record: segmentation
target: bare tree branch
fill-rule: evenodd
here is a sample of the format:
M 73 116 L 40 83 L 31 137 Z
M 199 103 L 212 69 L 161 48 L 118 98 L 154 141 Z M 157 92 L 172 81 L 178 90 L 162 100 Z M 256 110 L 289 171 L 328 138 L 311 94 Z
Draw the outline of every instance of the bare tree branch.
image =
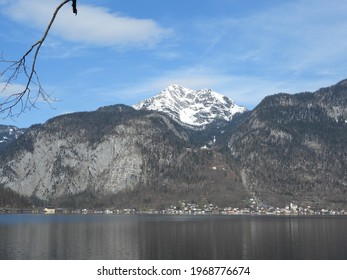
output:
M 76 16 L 77 14 L 77 0 L 72 0 L 72 4 L 73 12 Z
M 6 78 L 4 80 L 0 80 L 0 85 L 3 84 L 3 88 L 0 92 L 0 114 L 4 114 L 7 117 L 11 117 L 18 116 L 27 109 L 31 107 L 35 107 L 35 104 L 40 97 L 49 103 L 52 99 L 45 91 L 41 85 L 41 83 L 35 67 L 36 67 L 37 58 L 42 45 L 44 42 L 53 24 L 60 9 L 69 2 L 72 1 L 72 5 L 73 13 L 77 14 L 77 0 L 64 0 L 56 8 L 46 29 L 42 38 L 31 46 L 27 52 L 18 60 L 13 61 L 4 59 L 2 53 L 0 57 L 0 62 L 6 65 L 4 70 L 0 71 L 0 79 Z M 6 92 L 9 88 L 9 86 L 19 79 L 21 75 L 24 76 L 25 81 L 24 85 L 24 89 L 14 93 L 10 93 L 6 97 Z M 28 67 L 27 60 L 31 54 L 33 55 L 31 65 L 31 67 Z M 32 94 L 32 86 L 36 86 L 38 88 L 36 94 Z M 19 113 L 15 113 L 13 108 L 20 106 Z M 5 96 L 1 98 L 1 94 Z

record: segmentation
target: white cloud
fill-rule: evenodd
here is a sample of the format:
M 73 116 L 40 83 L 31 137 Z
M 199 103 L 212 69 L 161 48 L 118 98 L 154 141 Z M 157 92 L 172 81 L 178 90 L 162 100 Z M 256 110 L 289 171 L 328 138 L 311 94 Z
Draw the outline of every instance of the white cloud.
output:
M 88 5 L 78 4 L 78 15 L 76 16 L 72 13 L 71 6 L 68 2 L 60 11 L 52 28 L 53 33 L 68 41 L 98 46 L 135 46 L 146 47 L 154 45 L 169 33 L 169 31 L 161 27 L 154 21 L 150 19 L 140 19 L 119 15 L 110 11 L 105 8 Z M 25 23 L 37 28 L 45 28 L 47 25 L 59 1 L 35 0 L 13 0 L 15 1 L 0 3 L 5 5 L 5 10 L 7 15 L 16 21 Z
M 0 82 L 0 104 L 7 98 L 14 94 L 20 93 L 21 92 L 25 89 L 25 85 L 21 84 L 11 83 L 13 84 L 7 84 L 4 82 Z

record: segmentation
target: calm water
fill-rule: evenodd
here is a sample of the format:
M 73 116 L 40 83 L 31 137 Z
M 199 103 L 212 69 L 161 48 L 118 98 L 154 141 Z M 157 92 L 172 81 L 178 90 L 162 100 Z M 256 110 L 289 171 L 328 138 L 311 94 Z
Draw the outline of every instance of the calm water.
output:
M 279 217 L 225 216 L 154 216 L 82 215 L 0 215 L 0 259 L 102 259 L 255 259 L 347 259 L 347 217 Z

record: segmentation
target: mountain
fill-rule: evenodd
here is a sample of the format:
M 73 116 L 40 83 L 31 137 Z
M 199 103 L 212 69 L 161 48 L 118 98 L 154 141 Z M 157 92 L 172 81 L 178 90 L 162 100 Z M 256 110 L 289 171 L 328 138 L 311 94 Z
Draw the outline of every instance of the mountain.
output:
M 195 90 L 188 89 L 178 85 L 171 85 L 154 97 L 147 99 L 133 106 L 136 110 L 150 110 L 163 112 L 167 114 L 176 121 L 184 125 L 201 128 L 217 120 L 231 121 L 235 114 L 245 112 L 247 108 L 236 105 L 235 102 L 227 97 L 213 91 L 209 89 Z
M 14 126 L 0 125 L 0 150 L 4 148 L 12 141 L 16 139 L 21 135 L 24 133 L 25 129 L 20 129 Z
M 124 105 L 102 107 L 94 112 L 85 112 L 63 115 L 52 119 L 41 125 L 32 126 L 15 141 L 11 142 L 0 155 L 0 187 L 7 188 L 26 196 L 46 201 L 53 205 L 77 207 L 102 207 L 106 206 L 123 207 L 159 207 L 183 200 L 196 201 L 208 201 L 222 205 L 240 205 L 246 200 L 247 195 L 229 157 L 220 152 L 209 149 L 203 149 L 191 143 L 189 130 L 170 119 L 167 115 L 152 111 L 139 111 Z
M 321 89 L 313 93 L 307 92 L 293 95 L 287 94 L 279 94 L 266 97 L 251 113 L 238 128 L 229 140 L 229 147 L 234 159 L 238 164 L 243 183 L 249 192 L 271 205 L 284 205 L 294 201 L 300 205 L 322 206 L 331 205 L 346 205 L 347 199 L 347 79 L 333 86 Z
M 347 201 L 347 79 L 334 85 L 312 92 L 293 94 L 281 93 L 265 97 L 254 110 L 238 114 L 230 114 L 233 102 L 209 90 L 191 91 L 178 86 L 172 86 L 155 97 L 139 104 L 135 108 L 123 105 L 106 106 L 92 112 L 82 112 L 58 116 L 41 125 L 32 126 L 0 151 L 0 198 L 5 193 L 6 199 L 0 201 L 0 207 L 15 202 L 19 205 L 29 205 L 28 198 L 37 202 L 44 201 L 52 205 L 70 207 L 115 207 L 160 208 L 182 201 L 191 201 L 203 203 L 212 203 L 222 206 L 246 207 L 251 197 L 261 205 L 266 205 L 283 207 L 292 203 L 302 206 L 345 208 Z

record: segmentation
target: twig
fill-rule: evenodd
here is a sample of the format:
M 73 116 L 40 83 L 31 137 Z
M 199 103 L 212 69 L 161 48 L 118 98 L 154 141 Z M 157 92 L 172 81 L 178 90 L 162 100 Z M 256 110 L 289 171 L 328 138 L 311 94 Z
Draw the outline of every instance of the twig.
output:
M 1 53 L 0 62 L 8 64 L 8 65 L 0 74 L 0 78 L 8 76 L 5 80 L 3 88 L 1 92 L 4 93 L 12 83 L 18 79 L 20 74 L 24 73 L 26 80 L 24 90 L 11 94 L 0 103 L 0 114 L 6 114 L 6 117 L 11 117 L 18 116 L 28 108 L 31 107 L 35 107 L 35 104 L 39 97 L 48 102 L 52 101 L 51 97 L 46 93 L 42 86 L 38 75 L 36 71 L 36 65 L 37 59 L 40 49 L 46 38 L 53 24 L 60 9 L 69 2 L 72 1 L 73 13 L 77 14 L 76 0 L 64 0 L 57 6 L 47 27 L 42 38 L 31 46 L 28 51 L 24 54 L 20 60 L 14 61 L 4 60 Z M 29 55 L 34 52 L 31 68 L 28 68 L 26 61 Z M 38 88 L 36 96 L 32 97 L 31 94 L 31 86 L 35 84 Z M 15 114 L 12 110 L 20 104 L 21 108 L 19 113 Z

